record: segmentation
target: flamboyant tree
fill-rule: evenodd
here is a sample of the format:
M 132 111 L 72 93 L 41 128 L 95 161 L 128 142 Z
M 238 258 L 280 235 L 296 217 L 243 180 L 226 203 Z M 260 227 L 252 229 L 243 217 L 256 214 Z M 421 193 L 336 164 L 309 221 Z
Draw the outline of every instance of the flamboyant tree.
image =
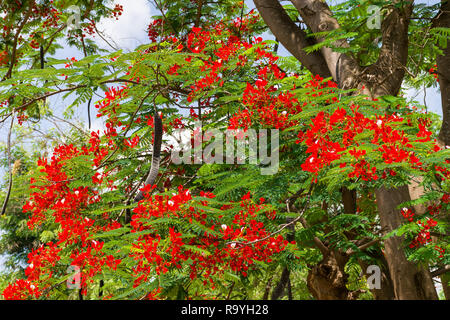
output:
M 255 0 L 256 9 L 249 10 L 242 1 L 154 1 L 159 14 L 149 21 L 148 42 L 131 52 L 113 51 L 104 53 L 96 47 L 88 35 L 101 35 L 96 26 L 101 17 L 118 18 L 124 8 L 106 2 L 82 1 L 25 1 L 5 4 L 1 48 L 0 121 L 8 126 L 5 166 L 8 170 L 3 195 L 2 249 L 27 266 L 10 275 L 3 287 L 4 299 L 168 299 L 283 299 L 438 299 L 432 277 L 440 275 L 447 298 L 449 189 L 448 138 L 448 18 L 447 1 L 431 7 L 407 1 L 376 3 L 382 15 L 380 29 L 368 27 L 370 1 L 348 1 L 331 8 L 322 0 L 295 1 L 284 7 L 276 0 Z M 251 130 L 279 129 L 279 170 L 268 176 L 260 173 L 268 165 L 263 161 L 227 164 L 223 162 L 205 163 L 205 153 L 196 162 L 176 164 L 171 156 L 180 146 L 175 142 L 179 129 L 188 129 L 194 149 L 198 137 L 202 137 L 204 150 L 213 139 L 206 132 L 229 129 L 242 130 L 236 137 L 238 145 Z M 443 102 L 443 120 L 418 106 L 406 103 L 401 85 L 428 86 L 440 84 Z M 32 132 L 41 132 L 40 122 L 58 119 L 66 123 L 69 129 L 57 134 L 45 134 L 43 142 L 31 138 L 32 155 L 27 147 L 12 143 Z M 73 109 L 86 109 L 90 116 L 91 102 L 106 126 L 103 131 L 93 131 L 74 116 Z M 82 52 L 83 58 L 56 59 L 51 57 L 63 37 Z M 63 119 L 58 116 L 50 98 L 59 94 L 73 99 Z M 67 31 L 71 4 L 81 9 L 80 26 Z M 365 280 L 373 266 L 380 268 L 380 286 L 369 286 Z M 279 42 L 293 55 L 289 57 L 277 57 Z M 268 29 L 275 35 L 275 40 L 264 39 Z M 275 153 L 274 141 L 267 141 L 269 152 Z M 151 184 L 144 183 L 151 166 Z
M 318 0 L 291 0 L 292 5 L 297 9 L 302 28 L 297 26 L 277 0 L 254 0 L 256 5 L 264 20 L 281 43 L 309 70 L 326 77 L 331 75 L 341 89 L 358 89 L 356 92 L 375 98 L 398 95 L 405 77 L 416 62 L 419 68 L 407 75 L 416 81 L 421 74 L 420 65 L 434 63 L 439 64 L 438 71 L 442 96 L 442 103 L 444 118 L 440 136 L 443 145 L 449 144 L 448 113 L 449 103 L 447 94 L 448 88 L 447 78 L 449 69 L 447 43 L 448 31 L 448 2 L 443 0 L 440 5 L 429 8 L 422 5 L 415 5 L 413 1 L 388 1 L 377 3 L 381 17 L 372 17 L 361 13 L 374 3 L 367 1 L 346 2 L 336 9 L 336 13 L 332 12 L 326 2 Z M 419 299 L 436 298 L 436 293 L 428 269 L 409 262 L 401 245 L 401 238 L 395 236 L 384 240 L 386 266 L 393 286 L 383 286 L 392 290 L 393 297 L 400 299 Z M 411 199 L 407 183 L 400 186 L 385 184 L 375 190 L 377 205 L 381 226 L 387 233 L 399 227 L 402 221 L 398 206 Z M 342 202 L 344 206 L 344 212 L 356 213 L 357 190 L 342 186 Z M 373 30 L 368 23 L 364 25 L 364 18 L 377 18 L 382 21 L 379 30 Z M 415 32 L 422 34 L 424 28 L 428 29 L 423 38 L 417 40 Z M 345 12 L 350 18 L 341 18 L 342 23 L 338 20 Z M 337 263 L 334 268 L 343 269 L 344 265 Z M 415 45 L 419 46 L 421 52 L 416 52 Z M 333 277 L 327 277 L 328 281 L 334 281 Z M 311 47 L 319 49 L 311 52 Z M 308 38 L 308 33 L 315 36 Z M 426 46 L 431 44 L 431 50 Z M 413 19 L 420 19 L 416 23 Z

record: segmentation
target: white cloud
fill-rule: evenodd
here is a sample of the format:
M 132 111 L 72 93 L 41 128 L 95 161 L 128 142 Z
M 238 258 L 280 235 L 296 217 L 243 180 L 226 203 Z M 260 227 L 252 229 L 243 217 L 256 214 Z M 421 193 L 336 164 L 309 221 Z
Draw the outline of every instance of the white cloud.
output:
M 151 20 L 152 12 L 147 0 L 135 0 L 129 1 L 121 0 L 117 0 L 113 3 L 123 5 L 123 12 L 117 21 L 115 18 L 103 19 L 98 23 L 97 28 L 100 31 L 105 35 L 108 41 L 112 40 L 111 43 L 119 49 L 129 50 L 130 51 L 140 45 L 148 42 L 148 38 L 146 30 Z M 97 44 L 103 48 L 111 49 L 108 44 L 97 35 L 94 38 Z

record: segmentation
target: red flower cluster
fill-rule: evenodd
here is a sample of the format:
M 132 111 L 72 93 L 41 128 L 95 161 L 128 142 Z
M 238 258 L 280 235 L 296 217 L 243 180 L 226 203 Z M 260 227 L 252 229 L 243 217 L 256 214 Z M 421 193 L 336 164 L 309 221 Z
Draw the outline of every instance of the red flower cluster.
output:
M 249 34 L 251 33 L 253 28 L 251 27 L 256 24 L 259 19 L 259 16 L 255 9 L 250 10 L 246 15 L 241 18 L 239 17 L 232 21 L 232 24 L 236 30 L 238 30 L 242 35 L 245 34 Z
M 50 242 L 45 245 L 41 245 L 38 249 L 34 250 L 28 254 L 28 262 L 29 264 L 25 271 L 25 275 L 26 275 L 29 281 L 35 282 L 44 281 L 52 277 L 52 271 L 50 268 L 55 266 L 60 259 L 59 253 L 62 249 L 57 247 L 53 242 Z
M 156 42 L 159 35 L 161 31 L 161 27 L 164 23 L 165 22 L 161 19 L 154 19 L 149 25 L 147 30 L 149 39 L 152 43 Z
M 62 170 L 61 161 L 77 155 L 76 149 L 71 146 L 55 150 L 56 154 L 49 165 L 46 160 L 40 160 L 40 165 L 44 166 L 43 172 L 47 174 L 48 185 L 36 187 L 40 192 L 34 192 L 30 197 L 30 201 L 25 204 L 23 208 L 25 212 L 33 212 L 27 224 L 33 229 L 38 225 L 53 218 L 54 222 L 60 225 L 60 230 L 57 235 L 58 239 L 57 243 L 50 242 L 33 251 L 29 255 L 29 265 L 26 270 L 27 281 L 19 281 L 7 288 L 4 293 L 6 299 L 8 295 L 8 290 L 17 290 L 21 292 L 29 287 L 29 283 L 42 283 L 45 289 L 45 282 L 52 278 L 52 272 L 60 258 L 60 252 L 64 250 L 70 250 L 75 243 L 80 246 L 71 253 L 72 265 L 76 265 L 83 269 L 82 274 L 82 284 L 85 288 L 86 280 L 101 272 L 103 266 L 105 265 L 114 270 L 121 261 L 109 255 L 107 257 L 101 250 L 104 242 L 88 240 L 100 231 L 106 231 L 118 228 L 120 224 L 112 221 L 104 227 L 94 225 L 96 221 L 83 215 L 83 211 L 88 205 L 99 201 L 99 197 L 96 192 L 85 187 L 80 187 L 72 190 L 68 188 L 68 177 Z M 48 212 L 53 212 L 49 217 Z
M 412 222 L 414 219 L 414 214 L 412 210 L 408 208 L 403 208 L 401 212 L 404 218 L 408 220 L 410 222 Z
M 169 69 L 167 73 L 170 75 L 179 75 L 178 72 L 178 70 L 181 66 L 177 64 L 174 65 Z
M 69 60 L 69 58 L 67 58 L 65 59 L 69 61 L 64 65 L 66 66 L 65 67 L 66 69 L 72 67 L 74 62 L 75 62 L 79 61 L 74 57 L 73 57 Z
M 101 250 L 104 243 L 88 239 L 100 231 L 106 231 L 120 227 L 117 222 L 112 222 L 103 227 L 94 225 L 96 221 L 83 215 L 83 210 L 91 204 L 98 202 L 100 198 L 97 192 L 86 187 L 79 187 L 71 190 L 68 185 L 70 179 L 63 170 L 64 161 L 80 155 L 86 155 L 98 152 L 98 143 L 95 135 L 93 134 L 91 148 L 84 148 L 81 152 L 71 145 L 57 147 L 50 163 L 45 159 L 39 160 L 39 165 L 43 167 L 42 172 L 46 173 L 47 184 L 31 187 L 40 191 L 31 194 L 30 199 L 23 207 L 24 212 L 33 213 L 28 222 L 28 227 L 33 228 L 42 223 L 51 219 L 61 227 L 57 235 L 58 240 L 56 244 L 52 242 L 33 251 L 29 255 L 29 265 L 25 272 L 29 281 L 42 283 L 52 277 L 52 269 L 60 259 L 60 251 L 69 249 L 74 243 L 80 246 L 71 253 L 72 264 L 83 268 L 82 279 L 82 284 L 86 285 L 86 279 L 91 278 L 102 270 L 103 265 L 107 265 L 110 269 L 115 269 L 120 261 L 111 256 L 106 256 Z M 27 282 L 18 282 L 14 285 L 25 284 Z M 51 216 L 47 215 L 52 212 Z
M 437 221 L 427 217 L 426 221 L 418 220 L 416 222 L 421 228 L 417 235 L 412 241 L 409 246 L 411 248 L 419 247 L 427 244 L 431 242 L 430 230 L 437 225 Z M 408 208 L 403 208 L 401 212 L 404 218 L 410 222 L 414 222 L 414 214 L 412 210 Z
M 73 250 L 70 256 L 72 260 L 71 265 L 78 266 L 81 270 L 81 281 L 80 285 L 82 289 L 82 294 L 86 294 L 87 282 L 93 283 L 95 275 L 100 274 L 106 265 L 111 270 L 116 270 L 122 259 L 117 259 L 110 255 L 105 255 L 102 251 L 104 243 L 100 241 L 90 240 L 87 245 Z M 105 228 L 106 230 L 110 228 Z
M 321 111 L 315 117 L 311 119 L 311 123 L 305 132 L 299 132 L 297 143 L 304 142 L 307 147 L 307 153 L 311 154 L 302 165 L 302 169 L 313 173 L 317 176 L 320 171 L 342 157 L 346 152 L 354 157 L 356 163 L 349 163 L 353 170 L 347 175 L 351 178 L 360 178 L 366 181 L 379 179 L 376 173 L 376 167 L 364 158 L 366 151 L 360 148 L 367 143 L 380 146 L 374 150 L 381 156 L 380 160 L 387 164 L 408 162 L 413 168 L 419 168 L 422 164 L 412 149 L 413 147 L 410 140 L 403 131 L 397 130 L 396 126 L 404 120 L 396 114 L 372 117 L 367 117 L 358 111 L 359 106 L 352 105 L 350 113 L 344 109 L 338 108 L 330 114 Z M 421 122 L 419 126 L 418 138 L 415 142 L 423 142 L 430 141 L 431 132 L 427 128 L 428 124 Z M 366 133 L 371 132 L 371 136 L 368 141 L 355 141 L 355 137 L 363 132 Z M 341 163 L 340 167 L 345 167 L 347 163 Z M 390 170 L 390 175 L 396 175 L 394 171 Z M 313 84 L 315 86 L 319 86 L 318 82 Z M 382 177 L 386 177 L 384 171 Z
M 115 4 L 115 6 L 113 10 L 111 12 L 110 16 L 115 18 L 117 21 L 122 14 L 123 12 L 123 6 L 119 4 Z
M 422 227 L 421 228 L 421 229 L 417 235 L 413 240 L 410 245 L 410 248 L 418 247 L 427 244 L 432 241 L 431 240 L 430 229 L 436 226 L 438 222 L 430 218 L 426 218 L 428 219 L 424 222 L 418 219 L 417 224 Z
M 6 287 L 3 292 L 3 297 L 7 300 L 26 300 L 32 298 L 38 298 L 43 294 L 38 288 L 37 284 L 23 279 L 19 279 L 14 283 Z
M 436 64 L 431 68 L 429 69 L 429 73 L 435 78 L 437 82 L 439 82 L 437 69 L 437 65 Z
M 136 135 L 135 137 L 129 139 L 125 139 L 124 142 L 125 145 L 131 148 L 137 147 L 136 146 L 139 142 L 140 139 L 139 136 Z
M 113 116 L 116 112 L 116 107 L 120 106 L 118 101 L 127 95 L 127 86 L 123 86 L 119 88 L 111 87 L 105 94 L 105 99 L 98 102 L 95 106 L 98 110 L 97 118 L 102 116 L 107 115 L 110 121 L 116 118 Z
M 8 52 L 6 51 L 0 51 L 0 67 L 7 64 L 8 62 Z
M 448 205 L 450 201 L 450 194 L 446 193 L 445 193 L 438 202 L 427 207 L 428 212 L 433 216 L 440 214 L 442 212 L 446 212 L 447 208 L 446 208 Z
M 188 36 L 187 45 L 189 49 L 191 52 L 196 53 L 201 53 L 205 48 L 206 44 L 210 39 L 210 32 L 208 31 L 204 31 L 200 28 L 196 27 L 194 27 Z
M 87 157 L 92 159 L 92 167 L 97 168 L 108 154 L 110 148 L 114 146 L 114 142 L 111 138 L 115 133 L 114 122 L 111 122 L 105 134 L 111 147 L 103 147 L 98 132 L 92 132 L 88 145 L 77 149 L 73 144 L 57 146 L 51 159 L 40 159 L 38 163 L 44 176 L 38 180 L 31 178 L 31 189 L 37 190 L 30 195 L 30 199 L 23 207 L 24 212 L 30 212 L 31 216 L 27 222 L 31 230 L 46 222 L 59 224 L 56 243 L 50 242 L 33 251 L 29 255 L 29 265 L 25 272 L 28 280 L 20 280 L 6 288 L 3 294 L 5 298 L 29 298 L 33 296 L 37 297 L 39 291 L 34 290 L 38 284 L 43 292 L 49 285 L 46 280 L 51 280 L 53 273 L 63 253 L 67 254 L 71 260 L 70 264 L 75 265 L 81 268 L 81 277 L 82 293 L 86 295 L 86 287 L 87 281 L 93 281 L 93 277 L 102 271 L 105 266 L 114 271 L 122 261 L 102 252 L 104 242 L 93 240 L 97 233 L 116 229 L 122 227 L 119 223 L 109 218 L 107 214 L 102 215 L 103 219 L 93 219 L 85 215 L 89 206 L 99 202 L 101 198 L 97 191 L 89 187 L 82 187 L 70 188 L 69 185 L 72 178 L 66 171 L 65 164 L 77 157 Z M 95 172 L 92 177 L 93 185 L 101 185 L 109 173 L 106 166 L 103 173 Z M 103 107 L 107 106 L 121 94 L 113 88 L 105 94 L 107 102 L 100 103 Z M 139 138 L 129 140 L 130 146 L 136 144 Z M 111 186 L 112 182 L 108 180 L 108 185 Z
M 435 248 L 435 250 L 439 252 L 439 258 L 443 258 L 444 256 L 445 250 L 446 252 L 445 248 L 442 248 L 436 245 Z
M 148 186 L 143 189 L 145 197 L 134 210 L 131 224 L 133 228 L 132 232 L 148 230 L 153 233 L 140 236 L 133 245 L 134 250 L 131 256 L 138 262 L 134 270 L 136 278 L 135 287 L 154 273 L 159 274 L 168 272 L 169 270 L 181 268 L 183 262 L 188 262 L 191 270 L 189 277 L 193 280 L 202 276 L 204 282 L 210 281 L 214 285 L 213 275 L 222 273 L 228 269 L 246 276 L 249 269 L 255 268 L 255 261 L 270 262 L 273 255 L 285 249 L 287 242 L 281 235 L 271 236 L 266 230 L 263 223 L 257 220 L 257 216 L 265 209 L 265 205 L 253 203 L 249 194 L 245 195 L 239 205 L 241 209 L 228 225 L 221 223 L 222 216 L 217 219 L 211 218 L 201 206 L 208 206 L 208 200 L 202 200 L 197 204 L 191 193 L 180 186 L 177 194 L 160 196 L 156 195 L 151 197 L 146 193 L 152 188 Z M 161 229 L 151 225 L 151 221 L 155 218 L 169 218 L 176 217 L 178 222 L 181 218 L 193 225 L 199 225 L 204 230 L 201 235 L 184 239 L 182 233 L 173 227 L 168 228 L 168 238 L 162 238 Z M 214 194 L 201 192 L 200 196 L 207 198 L 213 198 Z M 231 207 L 221 209 L 226 210 Z
M 42 22 L 42 27 L 46 29 L 54 28 L 58 26 L 58 22 L 60 21 L 61 12 L 56 8 L 52 6 L 44 5 L 38 6 L 40 5 L 35 4 L 32 11 L 33 16 L 37 19 L 40 19 Z
M 306 152 L 311 154 L 302 165 L 303 170 L 317 174 L 323 167 L 327 166 L 334 161 L 340 159 L 341 155 L 339 153 L 346 148 L 338 142 L 333 142 L 328 135 L 328 133 L 333 127 L 341 124 L 346 116 L 346 111 L 343 109 L 337 109 L 330 117 L 322 111 L 315 117 L 311 121 L 310 127 L 305 133 L 301 132 L 298 137 L 300 139 L 296 142 L 304 141 L 307 146 Z

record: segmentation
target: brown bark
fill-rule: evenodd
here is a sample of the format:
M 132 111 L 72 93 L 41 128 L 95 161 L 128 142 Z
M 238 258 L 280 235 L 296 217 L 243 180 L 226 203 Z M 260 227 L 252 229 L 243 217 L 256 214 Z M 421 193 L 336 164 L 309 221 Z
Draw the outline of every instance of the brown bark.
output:
M 350 291 L 347 287 L 348 279 L 348 275 L 345 271 L 345 267 L 350 258 L 351 254 L 337 250 L 330 250 L 318 264 L 311 267 L 307 277 L 307 287 L 315 299 L 322 300 L 354 300 L 358 298 L 360 291 Z M 388 271 L 386 262 L 383 258 L 378 257 L 378 264 L 381 270 L 381 285 L 380 289 L 372 289 L 370 290 L 375 300 L 393 300 L 395 296 L 391 279 Z M 364 273 L 365 273 L 369 266 L 365 261 L 359 261 L 359 263 Z
M 356 190 L 349 190 L 348 188 L 344 187 L 341 190 L 342 199 L 344 207 L 344 213 L 349 214 L 356 214 L 357 204 L 356 202 L 357 198 Z
M 296 7 L 303 20 L 313 33 L 332 31 L 337 29 L 340 27 L 337 21 L 333 16 L 331 11 L 325 1 L 317 0 L 291 0 L 292 4 Z M 357 77 L 360 72 L 359 64 L 350 56 L 341 53 L 335 52 L 329 47 L 322 47 L 321 50 L 322 54 L 325 59 L 334 80 L 343 88 L 347 89 L 355 87 L 358 81 Z M 349 46 L 346 40 L 339 40 L 332 44 L 336 47 L 347 47 Z M 325 39 L 320 37 L 317 40 L 321 42 Z
M 424 187 L 420 184 L 424 181 L 422 177 L 414 177 L 414 178 L 408 186 L 411 199 L 414 200 L 421 198 L 425 193 L 425 191 Z M 417 215 L 422 215 L 426 213 L 427 211 L 427 207 L 432 204 L 434 204 L 432 202 L 428 202 L 426 203 L 414 205 L 414 210 Z
M 360 292 L 350 291 L 347 287 L 347 283 L 348 275 L 345 271 L 345 267 L 351 255 L 355 253 L 351 250 L 344 252 L 341 250 L 327 248 L 327 250 L 321 250 L 324 258 L 316 265 L 311 267 L 307 279 L 307 285 L 311 293 L 315 299 L 324 300 L 356 300 Z M 377 260 L 381 270 L 381 289 L 370 289 L 375 299 L 391 300 L 394 299 L 393 287 L 386 263 L 379 250 L 375 256 L 371 254 Z M 343 187 L 341 191 L 344 208 L 344 212 L 348 214 L 352 214 L 356 213 L 356 191 Z M 364 240 L 359 243 L 355 243 L 362 250 L 367 249 L 373 241 L 369 240 Z M 364 273 L 365 273 L 369 266 L 366 262 L 361 260 L 359 263 Z M 327 205 L 325 201 L 321 208 L 326 209 Z M 346 235 L 350 238 L 356 235 Z
M 395 295 L 396 299 L 422 300 L 423 299 L 438 299 L 437 294 L 432 279 L 428 270 L 413 263 L 407 260 L 403 248 L 403 237 L 393 236 L 385 240 L 384 244 L 385 248 L 385 255 L 393 283 Z M 380 188 L 376 193 L 377 204 L 380 218 L 381 227 L 388 232 L 397 228 L 402 224 L 402 218 L 400 210 L 396 209 L 400 204 L 411 200 L 407 185 L 396 189 L 392 189 Z
M 446 48 L 443 48 L 443 54 L 436 57 L 436 62 L 438 71 L 439 87 L 440 85 L 443 119 L 442 127 L 438 138 L 446 145 L 450 145 L 450 44 L 448 39 Z M 442 0 L 441 3 L 441 11 L 439 12 L 437 17 L 433 22 L 433 27 L 443 27 L 450 28 L 450 2 Z
M 316 300 L 350 300 L 357 297 L 350 291 L 346 287 L 348 276 L 345 271 L 345 266 L 348 261 L 349 257 L 346 253 L 343 253 L 338 250 L 330 250 L 318 237 L 314 236 L 313 240 L 323 257 L 319 263 L 310 267 L 307 278 L 307 285 L 310 292 Z M 309 226 L 307 221 L 302 217 L 300 220 L 304 228 L 308 228 Z M 321 208 L 326 208 L 326 203 L 325 202 Z
M 345 266 L 348 261 L 348 256 L 340 254 L 339 252 L 334 251 L 330 251 L 323 259 L 320 263 L 312 267 L 308 274 L 307 281 L 307 286 L 314 298 L 321 300 L 348 300 L 352 299 L 351 293 L 346 287 L 348 276 L 344 270 Z
M 378 59 L 374 66 L 376 68 L 373 71 L 376 80 L 374 83 L 374 77 L 365 81 L 372 81 L 371 89 L 373 96 L 390 95 L 397 95 L 401 87 L 405 72 L 408 55 L 408 29 L 413 6 L 411 1 L 400 8 L 392 6 L 389 7 L 389 13 L 383 21 L 381 26 L 382 40 L 382 45 Z M 369 75 L 371 75 L 369 69 Z
M 277 0 L 254 0 L 255 5 L 267 25 L 275 36 L 291 54 L 295 57 L 309 70 L 314 74 L 318 74 L 325 78 L 330 77 L 331 75 L 324 58 L 320 52 L 314 52 L 307 54 L 303 49 L 310 46 L 315 43 L 312 39 L 307 37 L 305 32 L 298 27 L 291 19 Z
M 447 273 L 440 276 L 441 281 L 444 294 L 446 300 L 450 300 L 450 284 L 449 286 L 450 280 L 450 274 L 448 273 Z
M 288 286 L 290 276 L 290 272 L 287 267 L 284 267 L 284 268 L 282 272 L 280 280 L 278 284 L 274 289 L 271 296 L 271 300 L 277 300 L 283 295 L 284 291 Z
M 395 294 L 392 280 L 390 276 L 389 271 L 386 260 L 382 254 L 381 249 L 371 256 L 377 259 L 377 264 L 380 268 L 381 275 L 380 284 L 380 289 L 375 288 L 370 290 L 375 300 L 395 300 Z M 368 269 L 369 265 L 366 261 L 358 261 L 364 273 Z
M 371 292 L 375 300 L 393 300 L 395 297 L 393 286 L 386 260 L 382 254 L 380 248 L 375 254 L 371 254 L 373 258 L 376 258 L 378 262 L 377 264 L 380 268 L 381 275 L 380 284 L 381 284 L 380 289 L 370 289 Z M 356 214 L 357 202 L 357 195 L 355 190 L 350 190 L 345 187 L 343 187 L 341 191 L 344 208 L 344 213 L 349 214 Z M 369 264 L 362 260 L 358 260 L 359 264 L 364 274 L 368 270 Z

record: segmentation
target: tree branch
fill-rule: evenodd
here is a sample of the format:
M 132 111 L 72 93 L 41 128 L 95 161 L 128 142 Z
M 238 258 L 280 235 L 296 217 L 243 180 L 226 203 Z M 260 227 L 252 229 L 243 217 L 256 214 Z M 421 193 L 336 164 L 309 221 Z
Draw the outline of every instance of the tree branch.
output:
M 326 61 L 320 52 L 316 51 L 308 54 L 303 50 L 307 47 L 314 45 L 314 41 L 307 37 L 306 33 L 293 22 L 284 9 L 277 0 L 254 0 L 255 5 L 265 22 L 276 37 L 290 53 L 306 67 L 311 73 L 320 75 L 322 77 L 326 78 L 331 76 L 330 70 L 328 69 Z
M 18 107 L 14 110 L 19 111 L 25 109 L 30 105 L 38 101 L 57 94 L 82 88 L 89 87 L 86 85 L 76 85 L 78 86 L 73 86 L 68 88 L 62 89 L 45 94 L 38 97 L 34 98 Z M 99 83 L 102 84 L 113 83 L 122 82 L 126 83 L 141 84 L 138 82 L 126 79 L 110 79 L 112 80 L 107 80 Z
M 295 6 L 306 25 L 310 28 L 313 33 L 329 32 L 340 28 L 338 21 L 334 18 L 330 9 L 326 2 L 322 0 L 291 0 L 292 4 Z M 341 88 L 352 88 L 355 81 L 353 78 L 357 73 L 359 66 L 356 60 L 346 54 L 334 52 L 332 48 L 322 46 L 321 51 L 325 59 L 333 78 L 336 82 L 340 82 L 338 78 L 347 80 L 344 84 L 338 83 Z M 340 47 L 344 48 L 349 46 L 346 40 L 338 40 L 333 43 L 333 47 Z M 323 42 L 325 38 L 317 37 L 318 42 Z
M 36 1 L 32 0 L 29 5 L 31 5 L 30 6 L 23 20 L 19 26 L 15 35 L 13 43 L 11 57 L 10 61 L 10 65 L 7 72 L 3 78 L 2 81 L 3 81 L 8 78 L 10 78 L 12 73 L 12 68 L 13 70 L 16 60 L 16 56 L 18 41 L 21 32 L 28 20 L 32 12 L 35 2 Z
M 402 7 L 397 7 L 393 5 L 388 5 L 389 13 L 383 20 L 381 25 L 382 43 L 379 56 L 375 66 L 378 71 L 378 75 L 387 76 L 387 80 L 382 83 L 378 82 L 373 91 L 375 96 L 388 94 L 395 95 L 399 92 L 403 79 L 408 56 L 408 29 L 413 7 L 413 1 L 407 0 Z
M 441 50 L 443 50 L 443 55 L 438 55 L 436 58 L 436 63 L 438 70 L 439 84 L 441 93 L 442 111 L 443 117 L 442 126 L 439 135 L 439 139 L 446 145 L 450 145 L 450 44 L 447 38 L 447 46 Z M 443 27 L 450 28 L 450 1 L 445 0 L 441 0 L 441 7 L 439 13 L 432 23 L 433 27 Z
M 445 266 L 438 269 L 430 273 L 432 278 L 439 276 L 450 271 L 450 265 L 445 265 Z
M 12 188 L 13 178 L 12 170 L 11 165 L 11 138 L 12 130 L 14 122 L 14 114 L 13 114 L 8 134 L 7 141 L 7 156 L 8 160 L 9 180 L 8 189 L 6 194 L 0 215 L 1 216 L 6 212 L 6 208 L 9 200 Z

